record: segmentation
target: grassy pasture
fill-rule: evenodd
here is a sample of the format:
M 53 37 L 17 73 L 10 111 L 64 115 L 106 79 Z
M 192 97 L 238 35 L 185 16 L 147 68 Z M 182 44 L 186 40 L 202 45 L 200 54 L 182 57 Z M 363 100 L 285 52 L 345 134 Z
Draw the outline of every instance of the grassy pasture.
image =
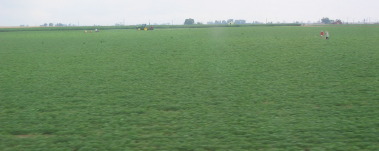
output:
M 243 150 L 279 150 L 340 151 L 373 150 L 379 148 L 379 42 L 379 27 L 247 27 L 231 28 L 165 29 L 150 31 L 122 30 L 107 30 L 96 33 L 85 33 L 81 31 L 36 31 L 4 32 L 0 33 L 0 150 L 70 150 L 74 151 L 115 150 L 153 151 L 160 150 L 196 151 Z M 321 39 L 318 34 L 322 30 L 328 30 L 332 36 L 330 40 Z
M 101 30 L 105 30 L 126 29 L 136 29 L 138 25 L 130 25 L 126 26 L 80 26 L 60 27 L 3 27 L 3 29 L 0 25 L 0 32 L 4 32 L 23 31 L 57 31 L 78 30 L 93 30 L 97 29 Z M 186 28 L 206 28 L 225 27 L 270 27 L 291 26 L 301 26 L 301 24 L 235 24 L 231 25 L 227 24 L 195 24 L 193 25 L 151 25 L 152 26 L 156 29 L 165 29 Z M 148 25 L 149 28 L 151 26 L 149 25 Z

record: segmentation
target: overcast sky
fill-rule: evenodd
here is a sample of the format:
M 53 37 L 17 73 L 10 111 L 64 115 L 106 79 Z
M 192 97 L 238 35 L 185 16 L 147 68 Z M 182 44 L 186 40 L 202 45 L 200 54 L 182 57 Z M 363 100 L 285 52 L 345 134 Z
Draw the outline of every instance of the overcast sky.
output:
M 145 23 L 158 24 L 166 23 L 183 24 L 186 18 L 193 18 L 197 22 L 201 22 L 205 23 L 209 21 L 233 19 L 243 19 L 249 22 L 255 21 L 266 22 L 266 18 L 269 22 L 292 22 L 297 21 L 306 22 L 310 21 L 314 22 L 319 20 L 323 17 L 328 17 L 331 19 L 340 19 L 344 21 L 355 22 L 362 21 L 365 19 L 375 22 L 379 22 L 379 0 L 0 0 L 0 26 L 17 26 L 22 25 L 37 26 L 46 23 L 59 23 L 70 24 L 91 25 L 113 25 L 116 23 L 124 23 L 128 25 L 132 25 Z

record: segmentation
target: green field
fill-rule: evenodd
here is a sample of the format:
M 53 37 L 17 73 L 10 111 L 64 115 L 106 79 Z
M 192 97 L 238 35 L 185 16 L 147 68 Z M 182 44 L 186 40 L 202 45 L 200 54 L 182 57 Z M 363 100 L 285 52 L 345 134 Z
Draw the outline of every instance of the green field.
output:
M 248 151 L 256 150 L 269 151 L 285 150 L 294 151 L 369 151 L 379 149 L 379 26 L 357 27 L 353 26 L 329 27 L 263 27 L 238 27 L 159 29 L 152 31 L 139 31 L 128 29 L 104 30 L 98 33 L 85 33 L 81 30 L 45 31 L 22 31 L 0 32 L 0 150 L 41 151 L 61 150 L 66 151 L 122 150 L 131 151 Z M 319 34 L 321 30 L 328 30 L 331 35 L 330 40 L 320 39 Z

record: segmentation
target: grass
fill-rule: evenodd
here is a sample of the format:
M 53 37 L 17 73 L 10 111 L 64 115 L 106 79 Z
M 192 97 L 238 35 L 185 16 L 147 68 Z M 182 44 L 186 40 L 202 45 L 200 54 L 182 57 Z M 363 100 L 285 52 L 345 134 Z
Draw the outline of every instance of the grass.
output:
M 97 29 L 101 30 L 105 30 L 126 29 L 136 29 L 137 27 L 142 25 L 128 25 L 126 26 L 77 26 L 57 27 L 15 27 L 1 28 L 0 26 L 0 32 L 4 32 L 25 31 L 59 31 L 78 30 L 93 30 Z M 290 23 L 288 24 L 235 24 L 231 25 L 227 24 L 204 24 L 184 25 L 151 25 L 152 26 L 156 29 L 166 29 L 187 28 L 205 28 L 226 27 L 270 27 L 291 26 L 301 26 L 301 24 Z M 148 26 L 146 27 L 150 27 L 150 25 L 146 25 Z M 367 26 L 371 26 L 369 25 L 364 25 Z
M 379 95 L 379 76 L 378 27 L 324 27 L 264 27 L 163 29 L 151 31 L 119 30 L 108 30 L 97 33 L 85 33 L 81 31 L 36 31 L 4 32 L 0 34 L 0 150 L 134 150 L 143 151 L 162 150 L 195 151 L 230 150 L 310 150 L 314 151 L 333 150 L 374 150 L 379 148 L 379 121 L 378 117 Z M 328 30 L 332 36 L 330 40 L 322 40 L 318 34 L 321 30 Z

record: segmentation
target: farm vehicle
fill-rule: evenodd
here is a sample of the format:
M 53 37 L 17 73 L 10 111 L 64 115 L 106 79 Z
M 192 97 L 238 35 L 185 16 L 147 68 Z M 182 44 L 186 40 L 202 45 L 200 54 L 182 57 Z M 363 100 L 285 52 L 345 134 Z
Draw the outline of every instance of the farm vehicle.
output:
M 140 30 L 138 31 L 143 30 L 145 31 L 150 30 L 154 30 L 154 27 L 153 26 L 149 26 L 149 27 L 145 24 L 141 24 L 143 25 L 137 26 L 137 30 Z

